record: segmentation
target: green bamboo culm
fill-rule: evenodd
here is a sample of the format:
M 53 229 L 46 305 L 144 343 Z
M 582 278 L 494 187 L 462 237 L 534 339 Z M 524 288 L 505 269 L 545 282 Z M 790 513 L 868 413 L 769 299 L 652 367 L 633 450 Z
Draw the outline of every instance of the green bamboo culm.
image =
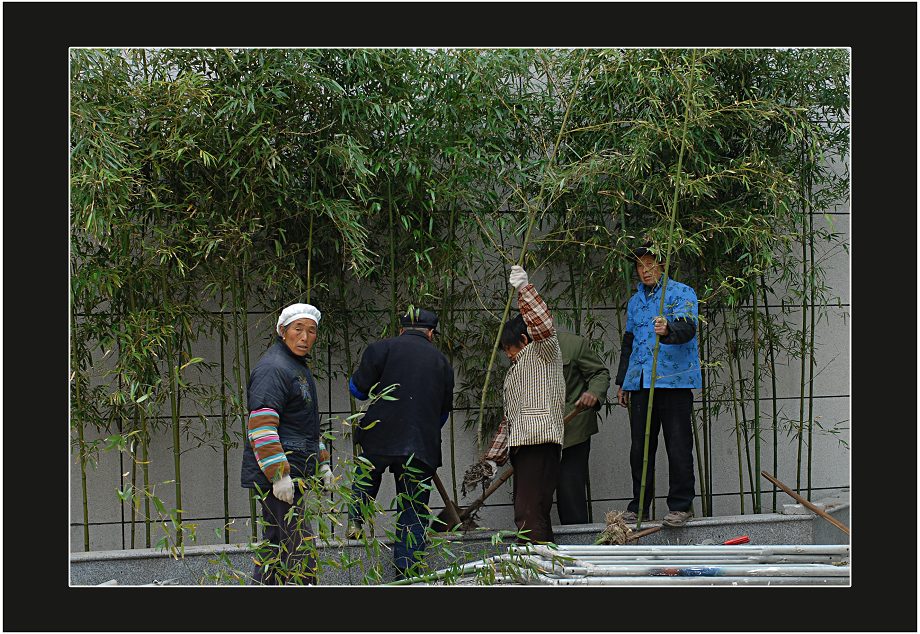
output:
M 77 425 L 79 448 L 79 456 L 81 472 L 81 484 L 83 523 L 84 551 L 88 552 L 90 550 L 89 545 L 88 501 L 87 489 L 86 466 L 86 449 L 83 417 L 78 414 Z M 80 387 L 79 372 L 76 368 L 74 371 L 75 382 L 74 389 L 76 401 L 79 402 Z
M 687 91 L 685 98 L 685 109 L 682 134 L 675 179 L 675 188 L 671 205 L 669 230 L 667 236 L 665 256 L 665 265 L 661 280 L 662 285 L 659 312 L 659 317 L 663 317 L 665 308 L 666 290 L 670 265 L 671 245 L 677 213 L 677 203 L 680 187 L 680 183 L 692 97 L 696 63 L 697 49 L 693 49 L 692 53 Z M 648 454 L 650 438 L 651 420 L 653 408 L 658 356 L 660 343 L 660 338 L 656 333 L 653 351 L 653 359 L 647 408 L 643 454 L 643 463 L 640 488 L 639 506 L 637 516 L 636 531 L 640 530 L 643 516 L 646 483 L 648 467 Z
M 241 354 L 241 314 L 242 310 L 240 297 L 239 282 L 241 275 L 239 274 L 231 277 L 231 299 L 234 309 L 233 331 L 234 335 L 234 350 L 235 362 L 233 366 L 237 388 L 237 412 L 240 418 L 241 436 L 244 442 L 248 442 L 247 417 L 245 409 L 245 403 L 244 384 L 242 380 L 241 367 L 242 363 Z M 258 537 L 256 514 L 256 499 L 252 493 L 249 500 L 250 504 L 251 541 L 257 541 Z
M 815 285 L 814 238 L 813 216 L 810 199 L 812 186 L 811 177 L 811 171 L 808 170 L 806 180 L 806 189 L 807 197 L 805 201 L 809 227 L 809 249 L 810 265 L 809 270 L 810 308 L 809 315 L 810 319 L 809 338 L 809 385 L 808 408 L 808 434 L 807 457 L 807 490 L 806 499 L 811 499 L 813 454 L 812 450 L 813 444 L 814 412 L 813 413 L 814 398 L 815 336 L 815 315 L 816 311 L 815 298 Z
M 732 308 L 732 318 L 734 325 L 734 329 L 735 341 L 733 346 L 734 356 L 738 372 L 738 384 L 739 396 L 738 401 L 741 414 L 741 429 L 743 433 L 746 463 L 748 474 L 748 479 L 751 489 L 752 505 L 756 505 L 754 490 L 755 478 L 752 469 L 752 462 L 745 405 L 745 385 L 741 362 L 739 323 L 737 308 Z
M 449 239 L 447 256 L 448 262 L 449 293 L 444 293 L 444 308 L 441 313 L 446 317 L 445 331 L 447 335 L 447 354 L 450 365 L 454 368 L 454 348 L 453 343 L 456 332 L 454 308 L 455 284 L 455 252 L 456 228 L 455 224 L 456 218 L 456 205 L 452 203 L 450 207 L 448 228 L 449 232 Z M 457 481 L 456 446 L 456 433 L 453 403 L 452 402 L 449 417 L 451 465 L 451 480 L 453 499 L 459 500 Z
M 704 466 L 701 490 L 701 497 L 704 516 L 711 516 L 710 455 L 709 430 L 709 400 L 708 396 L 709 384 L 707 373 L 707 365 L 709 358 L 707 346 L 709 335 L 709 327 L 704 327 L 704 323 L 701 318 L 698 322 L 698 335 L 700 343 L 701 357 L 701 432 L 703 444 L 703 452 L 701 462 Z M 707 363 L 702 362 L 704 357 Z M 706 493 L 702 492 L 704 486 Z
M 512 288 L 509 290 L 502 317 L 500 321 L 492 347 L 486 370 L 486 374 L 482 390 L 477 423 L 477 435 L 479 446 L 483 446 L 485 442 L 485 435 L 483 425 L 485 406 L 492 369 L 499 345 L 502 331 L 507 320 L 510 309 L 516 290 Z M 525 200 L 525 206 L 531 207 L 528 211 L 528 223 L 517 264 L 523 267 L 530 238 L 537 216 L 537 210 L 543 207 L 543 197 L 546 186 L 546 177 L 541 182 L 540 189 L 536 199 L 537 204 L 532 206 Z M 572 104 L 579 88 L 586 58 L 583 54 L 574 87 L 567 102 L 564 116 L 548 161 L 548 167 L 554 163 L 568 120 Z
M 731 355 L 733 354 L 730 348 L 732 345 L 728 335 L 727 319 L 723 308 L 722 312 L 723 322 L 723 334 L 725 338 L 726 344 L 729 348 L 726 352 L 726 362 L 729 372 L 729 384 L 731 392 L 731 400 L 734 414 L 738 464 L 740 511 L 742 515 L 745 514 L 744 495 L 744 484 L 742 454 L 741 437 L 742 433 L 735 389 L 735 382 Z M 736 341 L 734 345 L 738 345 Z
M 152 544 L 151 537 L 151 528 L 150 497 L 146 494 L 149 490 L 149 434 L 145 409 L 141 408 L 140 415 L 141 437 L 141 457 L 144 491 L 145 523 L 145 543 L 147 548 L 150 548 Z
M 707 489 L 704 475 L 703 462 L 700 458 L 703 454 L 701 452 L 701 441 L 699 436 L 703 434 L 702 427 L 702 415 L 701 418 L 700 431 L 698 431 L 695 419 L 695 415 L 691 414 L 691 426 L 693 437 L 695 450 L 697 458 L 696 462 L 697 464 L 698 480 L 700 484 L 700 499 L 703 516 L 709 516 L 708 510 Z
M 181 485 L 181 445 L 179 412 L 177 398 L 178 388 L 178 371 L 176 361 L 173 356 L 172 333 L 166 337 L 166 356 L 169 381 L 169 392 L 172 428 L 175 487 L 175 502 L 177 510 L 182 508 Z M 167 295 L 168 283 L 165 266 L 161 277 L 163 298 L 165 303 Z M 182 546 L 182 530 L 177 521 L 176 530 L 176 546 Z
M 390 336 L 395 336 L 398 330 L 398 316 L 396 262 L 396 255 L 395 246 L 396 236 L 395 231 L 394 208 L 392 196 L 391 184 L 389 180 L 387 183 L 387 200 L 389 212 L 389 218 L 390 238 L 389 242 L 390 252 L 390 272 L 391 306 L 391 325 Z
M 769 311 L 769 307 L 764 277 L 762 273 L 760 279 L 760 283 L 764 306 L 765 316 L 765 327 L 767 331 L 768 353 L 770 361 L 771 382 L 773 445 L 773 469 L 772 473 L 777 473 L 778 469 L 778 422 L 776 376 L 775 360 L 773 342 L 774 335 Z M 772 486 L 772 510 L 775 514 L 777 510 L 777 487 Z
M 753 370 L 754 374 L 753 381 L 754 416 L 753 423 L 754 461 L 755 459 L 754 473 L 760 474 L 761 470 L 760 406 L 760 392 L 759 355 L 759 342 L 757 288 L 755 283 L 752 294 L 753 306 L 753 323 L 752 327 L 753 343 Z M 758 514 L 762 512 L 760 477 L 754 479 L 755 498 L 754 505 L 754 513 Z
M 226 409 L 225 340 L 224 300 L 223 289 L 221 289 L 220 298 L 220 324 L 219 328 L 220 346 L 220 413 L 223 474 L 224 536 L 224 542 L 229 545 L 230 537 L 229 524 L 230 520 L 229 505 L 229 448 L 230 438 L 228 432 Z
M 130 546 L 132 549 L 136 547 L 136 523 L 137 513 L 139 509 L 139 499 L 137 493 L 137 461 L 136 451 L 132 447 L 131 454 L 132 459 L 131 472 L 132 510 L 130 532 Z M 133 420 L 133 430 L 139 429 L 139 418 L 137 410 L 135 408 Z
M 805 375 L 806 353 L 806 333 L 807 327 L 806 322 L 808 287 L 807 269 L 808 265 L 807 258 L 807 223 L 805 215 L 806 211 L 804 201 L 806 197 L 803 191 L 801 195 L 802 205 L 802 233 L 801 237 L 802 251 L 802 297 L 801 301 L 802 315 L 802 320 L 800 350 L 800 380 L 799 415 L 797 437 L 796 493 L 801 494 L 801 486 L 803 443 L 803 431 L 805 412 Z M 805 152 L 804 147 L 801 152 L 802 156 L 800 163 L 804 168 Z M 804 174 L 802 175 L 803 190 L 804 189 Z
M 149 439 L 146 412 L 145 406 L 138 404 L 137 409 L 140 423 L 139 427 L 140 431 L 141 460 L 143 479 L 143 484 L 145 536 L 145 543 L 147 548 L 151 548 L 151 531 L 150 496 L 146 494 L 149 490 L 149 462 L 148 457 Z M 128 293 L 131 312 L 134 314 L 136 310 L 136 304 L 135 293 Z

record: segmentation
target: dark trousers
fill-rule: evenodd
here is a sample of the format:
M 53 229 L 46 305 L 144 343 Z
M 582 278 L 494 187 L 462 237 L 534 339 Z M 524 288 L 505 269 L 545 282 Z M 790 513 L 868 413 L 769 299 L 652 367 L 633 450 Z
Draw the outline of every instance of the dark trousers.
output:
M 660 430 L 663 430 L 669 470 L 669 485 L 667 504 L 670 511 L 687 511 L 691 509 L 695 488 L 693 465 L 692 405 L 693 401 L 692 390 L 688 388 L 655 388 L 649 439 L 648 462 L 643 517 L 648 517 L 649 506 L 654 495 L 655 458 Z M 649 389 L 630 392 L 631 449 L 630 454 L 633 488 L 633 498 L 628 505 L 628 510 L 638 513 L 642 471 Z
M 369 460 L 374 466 L 365 477 L 356 477 L 352 488 L 355 499 L 366 504 L 370 498 L 376 499 L 381 483 L 383 474 L 388 468 L 394 476 L 397 496 L 396 541 L 394 545 L 394 560 L 398 571 L 404 572 L 415 563 L 424 552 L 427 543 L 425 533 L 427 522 L 423 522 L 420 516 L 430 513 L 427 507 L 429 501 L 431 480 L 434 470 L 415 458 L 407 465 L 408 456 L 387 456 L 363 454 L 363 458 Z M 349 507 L 349 517 L 354 524 L 361 524 L 362 518 L 358 503 Z
M 263 539 L 267 540 L 267 544 L 255 558 L 262 562 L 255 565 L 254 579 L 255 583 L 264 585 L 305 584 L 313 585 L 317 584 L 316 573 L 316 563 L 312 541 L 313 532 L 311 524 L 306 518 L 304 512 L 305 505 L 295 486 L 295 501 L 299 498 L 300 502 L 289 518 L 289 513 L 294 506 L 278 499 L 270 491 L 262 501 Z
M 588 523 L 589 519 L 588 507 L 586 495 L 590 441 L 590 436 L 586 441 L 563 449 L 556 495 L 557 510 L 561 524 L 581 524 Z
M 527 531 L 519 541 L 554 542 L 554 537 L 550 515 L 560 470 L 560 445 L 552 443 L 545 444 L 511 447 L 511 462 L 514 469 L 513 486 L 514 508 L 514 521 L 519 531 Z

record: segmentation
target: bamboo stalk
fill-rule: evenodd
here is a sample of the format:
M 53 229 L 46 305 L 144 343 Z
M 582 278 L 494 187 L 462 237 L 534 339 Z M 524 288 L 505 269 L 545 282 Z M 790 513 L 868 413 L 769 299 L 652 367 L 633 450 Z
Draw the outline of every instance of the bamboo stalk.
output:
M 240 353 L 241 347 L 240 333 L 241 327 L 241 305 L 239 285 L 239 270 L 237 275 L 233 277 L 231 287 L 231 297 L 234 308 L 234 321 L 233 325 L 234 341 L 234 372 L 237 389 L 238 405 L 238 413 L 240 420 L 243 442 L 248 442 L 247 425 L 245 407 L 245 397 L 241 371 L 242 358 Z M 249 497 L 250 507 L 251 533 L 252 541 L 257 541 L 256 500 L 251 494 Z
M 806 209 L 803 202 L 802 249 L 802 299 L 801 303 L 802 313 L 802 327 L 800 352 L 801 356 L 800 373 L 800 383 L 798 439 L 796 481 L 796 491 L 801 492 L 801 479 L 803 444 L 803 434 L 805 398 L 805 368 L 806 358 L 805 354 L 806 330 L 806 319 L 807 307 L 806 302 L 807 290 L 807 258 L 806 254 L 807 242 L 807 225 L 804 213 Z M 804 167 L 804 147 L 801 152 L 802 157 L 801 161 Z M 805 196 L 803 191 L 803 201 Z
M 393 203 L 391 189 L 391 183 L 388 179 L 387 186 L 387 200 L 389 211 L 390 249 L 390 276 L 391 298 L 391 311 L 390 319 L 391 325 L 390 336 L 395 336 L 398 330 L 398 322 L 397 315 L 398 311 L 397 296 L 397 285 L 395 259 L 395 243 L 396 239 L 395 228 Z
M 311 289 L 311 274 L 312 252 L 313 232 L 314 216 L 311 212 L 310 219 L 308 237 L 307 255 L 306 257 L 307 261 L 306 284 L 306 303 L 310 303 Z
M 131 451 L 132 460 L 131 471 L 131 481 L 132 499 L 131 506 L 132 510 L 131 517 L 130 546 L 132 549 L 136 547 L 136 522 L 138 507 L 137 489 L 136 485 L 137 467 L 137 458 L 134 448 Z M 135 408 L 133 423 L 133 429 L 138 429 L 138 414 Z
M 753 473 L 745 405 L 745 384 L 741 365 L 740 344 L 740 339 L 737 310 L 733 307 L 732 311 L 733 321 L 735 325 L 733 329 L 735 336 L 734 357 L 738 370 L 739 392 L 739 404 L 741 415 L 741 428 L 743 432 L 746 462 L 749 480 L 751 488 L 752 505 L 756 506 L 756 501 L 754 490 L 755 479 Z
M 703 454 L 697 453 L 698 461 L 703 468 L 701 478 L 701 498 L 704 516 L 711 516 L 712 511 L 711 504 L 711 491 L 708 480 L 709 476 L 710 450 L 708 433 L 708 394 L 709 384 L 707 378 L 707 371 L 708 356 L 706 346 L 709 335 L 709 329 L 704 327 L 704 320 L 698 319 L 698 337 L 700 342 L 701 360 L 701 431 L 703 450 Z M 705 357 L 706 362 L 702 361 Z
M 662 285 L 659 312 L 659 316 L 663 318 L 666 298 L 666 290 L 670 266 L 671 244 L 677 212 L 677 205 L 688 124 L 694 79 L 694 73 L 696 61 L 696 49 L 693 49 L 691 62 L 690 75 L 685 101 L 685 108 L 680 150 L 678 156 L 675 188 L 671 206 L 670 223 L 666 245 L 665 267 L 661 280 Z M 645 434 L 643 456 L 643 465 L 640 483 L 640 495 L 636 526 L 637 530 L 641 529 L 641 525 L 648 467 L 648 454 L 652 412 L 653 408 L 658 356 L 660 344 L 660 338 L 656 333 L 653 351 L 653 360 L 648 401 L 647 405 Z
M 731 393 L 731 398 L 734 414 L 736 437 L 738 464 L 740 510 L 741 514 L 745 514 L 744 499 L 744 487 L 742 457 L 740 419 L 738 411 L 734 381 L 734 376 L 731 358 L 728 358 L 726 364 L 729 371 L 729 382 Z M 727 346 L 730 346 L 730 341 L 728 337 L 727 322 L 723 307 L 723 332 Z M 727 354 L 730 354 L 727 349 Z
M 814 230 L 813 225 L 813 215 L 810 202 L 811 194 L 811 172 L 809 171 L 806 178 L 807 188 L 807 196 L 805 203 L 808 214 L 810 263 L 809 272 L 810 301 L 809 356 L 809 381 L 808 414 L 807 480 L 807 496 L 811 497 L 812 486 L 813 444 L 813 436 L 814 420 L 813 416 L 814 394 L 815 340 L 815 315 L 816 311 L 815 296 Z
M 753 434 L 755 465 L 755 472 L 761 472 L 760 425 L 760 385 L 759 362 L 759 342 L 757 293 L 755 284 L 752 295 L 753 299 L 753 324 L 752 328 L 753 344 L 753 369 L 754 375 L 753 379 L 754 407 Z M 755 494 L 754 513 L 762 513 L 760 479 L 755 480 Z
M 119 498 L 120 516 L 120 531 L 121 535 L 122 549 L 125 549 L 125 501 Z M 122 489 L 122 475 L 124 472 L 124 455 L 122 451 L 119 451 L 119 489 Z M 117 423 L 118 434 L 123 437 L 124 431 L 123 421 L 121 416 L 114 412 L 112 416 L 115 416 Z M 118 378 L 120 396 L 124 396 L 121 394 L 123 387 L 122 378 L 120 374 Z M 120 408 L 115 404 L 115 410 L 119 412 Z
M 172 428 L 175 484 L 175 501 L 176 509 L 182 509 L 181 482 L 181 459 L 180 436 L 180 424 L 177 397 L 178 388 L 177 381 L 177 372 L 171 343 L 172 335 L 165 337 L 166 345 L 166 359 L 169 378 L 169 393 Z M 163 301 L 165 306 L 168 296 L 168 288 L 166 270 L 164 267 L 161 275 Z M 177 546 L 182 546 L 182 532 L 180 527 L 176 527 L 176 540 Z
M 449 364 L 454 368 L 454 348 L 453 344 L 456 333 L 454 308 L 455 278 L 455 268 L 456 264 L 454 260 L 455 251 L 456 229 L 455 223 L 456 217 L 456 205 L 452 203 L 449 218 L 449 230 L 450 240 L 448 248 L 448 263 L 450 294 L 445 299 L 447 305 L 446 310 L 447 321 L 445 330 L 447 331 L 449 344 L 447 348 Z M 456 454 L 456 432 L 453 405 L 450 411 L 449 419 L 451 460 L 451 482 L 454 501 L 459 499 L 457 481 Z
M 220 404 L 223 481 L 224 527 L 224 543 L 230 544 L 229 525 L 230 518 L 229 511 L 229 440 L 226 411 L 225 345 L 225 322 L 223 313 L 224 301 L 223 288 L 221 288 L 220 299 L 220 307 L 221 311 L 219 332 L 220 342 Z
M 149 435 L 145 410 L 142 407 L 140 412 L 141 430 L 142 468 L 144 488 L 145 524 L 145 546 L 150 549 L 152 543 L 151 536 L 151 526 L 150 497 L 146 494 L 149 490 Z
M 691 413 L 691 426 L 697 460 L 696 459 L 698 476 L 700 484 L 700 497 L 703 516 L 707 516 L 708 505 L 705 482 L 703 475 L 703 469 L 702 462 L 699 458 L 701 455 L 701 444 L 699 436 L 702 432 L 698 432 L 694 417 Z
M 87 480 L 86 475 L 86 457 L 84 424 L 84 420 L 82 414 L 77 415 L 78 446 L 78 450 L 81 472 L 81 485 L 83 520 L 84 552 L 89 552 L 89 533 L 88 510 Z M 79 367 L 75 367 L 74 372 L 74 392 L 75 400 L 79 405 L 80 401 L 80 376 Z
M 772 392 L 771 394 L 772 402 L 773 446 L 773 472 L 776 473 L 778 469 L 778 423 L 776 377 L 775 361 L 773 343 L 774 334 L 772 328 L 766 291 L 766 286 L 763 275 L 761 273 L 761 287 L 764 304 L 767 333 L 768 348 L 770 360 Z M 772 511 L 775 513 L 777 509 L 777 500 L 776 487 L 772 488 Z
M 346 357 L 346 365 L 348 374 L 352 372 L 353 360 L 351 346 L 351 333 L 350 312 L 343 309 L 343 315 L 344 327 L 342 331 L 344 348 Z M 346 306 L 345 289 L 345 272 L 344 267 L 339 270 L 340 276 L 340 305 Z M 354 415 L 357 411 L 356 401 L 354 396 L 349 389 L 350 414 Z M 358 458 L 357 442 L 354 433 L 351 433 L 353 457 Z
M 709 506 L 710 512 L 714 513 L 713 494 L 712 495 L 713 487 L 712 450 L 710 449 L 707 458 L 707 469 L 709 501 Z M 706 433 L 707 447 L 712 448 L 712 412 L 707 407 L 707 424 Z M 707 351 L 706 356 L 707 360 L 712 359 L 712 340 L 711 329 L 707 327 L 706 334 L 706 347 Z

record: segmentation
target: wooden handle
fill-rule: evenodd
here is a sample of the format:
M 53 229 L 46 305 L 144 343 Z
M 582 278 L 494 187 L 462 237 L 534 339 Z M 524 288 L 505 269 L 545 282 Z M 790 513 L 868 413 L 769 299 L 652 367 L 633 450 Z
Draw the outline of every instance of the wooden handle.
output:
M 660 526 L 655 526 L 633 533 L 627 537 L 627 541 L 632 541 L 640 539 L 640 538 L 657 532 L 663 528 Z
M 582 412 L 585 408 L 581 406 L 577 406 L 574 410 L 564 417 L 563 424 L 566 425 L 578 414 Z
M 766 471 L 764 469 L 760 474 L 804 506 L 831 523 L 848 535 L 850 534 L 847 526 L 831 516 L 823 510 L 819 508 L 793 491 Z
M 483 494 L 463 510 L 460 514 L 461 520 L 464 520 L 481 507 L 486 499 L 491 495 L 506 481 L 510 478 L 514 471 L 513 467 L 509 467 L 506 471 L 489 486 Z
M 462 521 L 453 502 L 447 492 L 436 471 L 435 471 L 432 478 L 442 498 L 445 503 L 445 507 L 448 513 L 448 519 L 452 522 L 452 526 L 460 525 Z

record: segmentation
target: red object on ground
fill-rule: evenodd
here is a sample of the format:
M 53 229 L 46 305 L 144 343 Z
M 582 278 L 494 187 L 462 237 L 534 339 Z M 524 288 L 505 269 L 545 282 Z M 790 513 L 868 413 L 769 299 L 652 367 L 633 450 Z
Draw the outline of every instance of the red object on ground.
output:
M 745 544 L 751 542 L 748 536 L 744 535 L 739 537 L 733 538 L 723 542 L 723 545 L 732 545 Z

